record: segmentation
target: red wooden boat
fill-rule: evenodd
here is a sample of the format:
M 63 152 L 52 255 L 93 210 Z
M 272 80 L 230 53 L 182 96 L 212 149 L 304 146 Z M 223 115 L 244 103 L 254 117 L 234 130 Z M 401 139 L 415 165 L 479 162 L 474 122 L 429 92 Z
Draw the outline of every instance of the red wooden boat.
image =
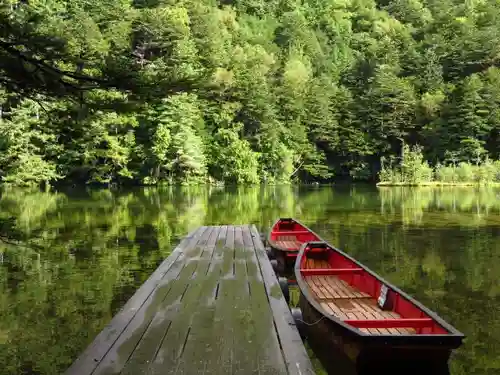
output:
M 297 220 L 290 218 L 280 218 L 272 226 L 268 234 L 267 243 L 271 249 L 271 257 L 276 259 L 277 263 L 278 271 L 282 272 L 288 267 L 292 270 L 299 250 L 302 244 L 311 241 L 321 241 L 322 239 L 315 233 Z
M 295 277 L 301 292 L 299 304 L 308 342 L 329 373 L 356 374 L 449 374 L 447 363 L 452 350 L 460 346 L 464 335 L 414 299 L 386 281 L 343 252 L 322 241 L 305 243 L 301 248 L 295 264 Z

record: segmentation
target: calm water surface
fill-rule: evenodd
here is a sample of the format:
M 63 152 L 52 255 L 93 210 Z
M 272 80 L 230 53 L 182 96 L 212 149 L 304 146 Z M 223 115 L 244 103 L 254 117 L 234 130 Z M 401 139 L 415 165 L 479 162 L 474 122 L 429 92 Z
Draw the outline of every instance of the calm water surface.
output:
M 278 216 L 296 216 L 321 235 L 421 301 L 467 335 L 464 346 L 453 355 L 450 366 L 452 375 L 500 374 L 500 190 L 480 190 L 469 188 L 391 188 L 379 189 L 368 187 L 257 187 L 237 189 L 205 188 L 155 188 L 116 192 L 106 190 L 83 192 L 45 193 L 11 190 L 0 193 L 0 375 L 28 374 L 51 375 L 62 373 L 144 281 L 183 236 L 200 225 L 253 223 L 265 231 Z

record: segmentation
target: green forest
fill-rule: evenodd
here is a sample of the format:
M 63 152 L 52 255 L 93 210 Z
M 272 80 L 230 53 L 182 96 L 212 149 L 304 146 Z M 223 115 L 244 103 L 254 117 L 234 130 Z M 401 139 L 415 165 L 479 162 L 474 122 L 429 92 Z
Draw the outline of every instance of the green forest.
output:
M 17 185 L 92 184 L 111 185 L 177 183 L 251 184 L 255 183 L 328 182 L 338 179 L 405 182 L 418 180 L 467 181 L 497 181 L 500 177 L 500 68 L 500 6 L 492 0 L 28 0 L 0 0 L 0 176 L 3 183 Z M 409 166 L 402 156 L 407 150 L 415 163 Z

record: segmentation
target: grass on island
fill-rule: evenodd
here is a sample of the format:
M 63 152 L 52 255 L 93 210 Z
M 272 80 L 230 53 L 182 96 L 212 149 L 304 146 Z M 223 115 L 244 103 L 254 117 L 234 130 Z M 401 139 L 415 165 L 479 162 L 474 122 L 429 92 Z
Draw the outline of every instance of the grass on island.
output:
M 470 162 L 464 161 L 445 164 L 438 163 L 433 167 L 424 158 L 421 146 L 412 146 L 404 145 L 401 158 L 390 158 L 389 163 L 383 157 L 381 160 L 381 169 L 378 175 L 380 182 L 375 185 L 380 186 L 429 186 L 433 187 L 448 186 L 481 187 L 489 187 L 500 186 L 500 160 L 491 160 L 487 157 L 483 160 L 479 160 L 474 164 Z
M 440 187 L 444 186 L 463 187 L 491 187 L 500 186 L 500 182 L 492 182 L 494 181 L 484 183 L 476 182 L 450 182 L 434 181 L 412 182 L 398 182 L 386 181 L 382 181 L 378 183 L 377 182 L 376 186 L 383 187 L 406 186 L 415 186 L 415 187 L 419 186 Z

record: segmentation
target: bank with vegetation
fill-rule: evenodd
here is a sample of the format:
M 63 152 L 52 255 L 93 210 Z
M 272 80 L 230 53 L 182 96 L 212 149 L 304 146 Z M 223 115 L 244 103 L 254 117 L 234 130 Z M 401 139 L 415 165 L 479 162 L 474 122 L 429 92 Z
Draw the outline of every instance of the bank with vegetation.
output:
M 481 185 L 492 186 L 496 186 L 500 185 L 500 160 L 492 161 L 487 157 L 482 161 L 479 157 L 476 164 L 466 162 L 452 163 L 448 165 L 444 165 L 439 163 L 432 168 L 424 158 L 421 147 L 417 146 L 411 148 L 405 144 L 402 151 L 402 156 L 399 158 L 392 157 L 386 164 L 384 157 L 382 160 L 378 186 L 476 186 Z
M 336 178 L 375 180 L 382 169 L 382 182 L 407 180 L 387 174 L 396 164 L 386 167 L 392 155 L 400 157 L 402 144 L 421 145 L 421 157 L 433 166 L 431 181 L 463 180 L 492 179 L 483 176 L 500 156 L 500 70 L 498 66 L 500 42 L 500 8 L 496 1 L 466 2 L 455 0 L 250 0 L 219 1 L 215 0 L 47 0 L 42 2 L 9 0 L 0 3 L 0 176 L 3 182 L 18 185 L 49 183 L 95 184 L 222 183 L 286 183 L 294 180 L 328 182 Z

